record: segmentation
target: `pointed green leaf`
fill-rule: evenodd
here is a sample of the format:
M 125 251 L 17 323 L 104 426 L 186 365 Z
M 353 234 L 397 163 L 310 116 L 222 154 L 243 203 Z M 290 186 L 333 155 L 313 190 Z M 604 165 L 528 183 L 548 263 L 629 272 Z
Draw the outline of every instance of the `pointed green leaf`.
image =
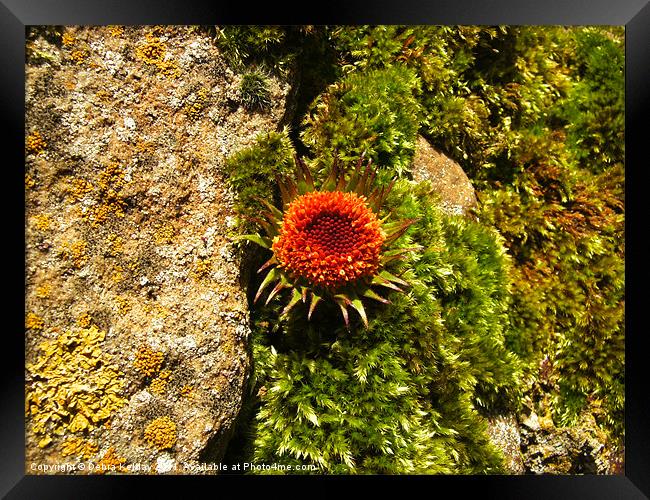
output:
M 308 320 L 310 320 L 314 310 L 317 305 L 322 299 L 322 298 L 312 291 L 311 294 L 312 296 L 308 314 Z
M 385 304 L 390 304 L 391 302 L 387 299 L 382 297 L 370 288 L 368 288 L 362 292 L 362 296 L 376 300 Z
M 271 269 L 265 278 L 262 282 L 258 290 L 254 299 L 254 304 L 258 300 L 262 292 L 268 285 L 281 276 L 281 271 L 277 267 Z
M 363 305 L 361 299 L 354 293 L 350 300 L 350 305 L 359 313 L 366 328 L 368 327 L 368 321 L 364 306 Z
M 268 305 L 269 303 L 278 292 L 284 288 L 291 286 L 287 280 L 284 275 L 280 275 L 280 280 L 272 290 L 266 300 L 265 305 Z
M 298 290 L 294 288 L 292 293 L 292 297 L 287 305 L 283 310 L 281 314 L 281 316 L 286 316 L 291 309 L 301 300 L 302 296 L 302 295 Z
M 255 243 L 263 247 L 263 248 L 270 249 L 272 244 L 272 240 L 270 238 L 261 236 L 256 234 L 248 234 L 246 235 L 241 235 L 234 238 L 233 237 L 233 241 L 247 240 Z

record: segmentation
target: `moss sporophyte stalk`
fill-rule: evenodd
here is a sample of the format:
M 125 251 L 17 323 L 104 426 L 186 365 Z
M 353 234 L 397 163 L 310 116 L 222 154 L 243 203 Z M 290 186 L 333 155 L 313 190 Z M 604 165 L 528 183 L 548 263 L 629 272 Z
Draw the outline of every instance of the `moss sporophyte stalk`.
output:
M 368 322 L 362 296 L 388 304 L 387 299 L 379 295 L 372 287 L 377 286 L 402 291 L 401 286 L 407 286 L 407 282 L 385 270 L 386 264 L 401 257 L 414 248 L 390 250 L 391 244 L 408 229 L 415 219 L 388 222 L 390 215 L 380 220 L 378 214 L 393 185 L 374 187 L 376 172 L 369 161 L 363 167 L 363 155 L 349 175 L 339 169 L 338 162 L 334 163 L 329 177 L 317 191 L 308 167 L 301 159 L 296 158 L 296 180 L 279 180 L 284 212 L 264 200 L 258 200 L 269 209 L 261 213 L 262 217 L 253 219 L 266 231 L 266 236 L 245 235 L 240 238 L 250 240 L 272 251 L 273 255 L 257 272 L 270 268 L 255 297 L 255 302 L 271 284 L 275 283 L 266 300 L 267 305 L 282 289 L 292 289 L 292 295 L 281 315 L 286 315 L 298 302 L 309 303 L 308 320 L 321 299 L 333 300 L 340 307 L 345 323 L 349 325 L 348 306 L 357 311 L 366 326 Z

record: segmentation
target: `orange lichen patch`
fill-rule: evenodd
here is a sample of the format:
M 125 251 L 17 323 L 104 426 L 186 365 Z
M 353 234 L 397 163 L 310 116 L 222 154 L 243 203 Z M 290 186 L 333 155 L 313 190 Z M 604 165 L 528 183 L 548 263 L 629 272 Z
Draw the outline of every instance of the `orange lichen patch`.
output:
M 34 216 L 33 215 L 32 220 L 34 228 L 40 231 L 47 231 L 50 227 L 51 221 L 50 217 L 45 214 L 38 214 Z
M 63 46 L 67 47 L 71 47 L 76 41 L 75 35 L 69 32 L 67 32 L 63 34 L 62 38 L 62 42 Z
M 180 389 L 180 393 L 179 391 L 181 397 L 189 398 L 192 396 L 194 388 L 190 385 L 185 385 Z
M 33 189 L 36 185 L 37 184 L 35 179 L 34 178 L 31 174 L 27 173 L 26 175 L 25 173 L 25 188 L 28 189 Z
M 131 305 L 126 297 L 118 296 L 115 297 L 115 302 L 119 313 L 123 315 L 128 313 L 131 309 Z
M 156 378 L 151 381 L 150 388 L 151 391 L 156 394 L 162 394 L 167 386 L 168 380 L 172 373 L 168 370 L 162 370 Z
M 99 89 L 95 94 L 95 95 L 101 102 L 108 103 L 112 101 L 113 97 L 113 95 L 108 90 L 104 89 Z
M 64 441 L 61 446 L 61 452 L 62 456 L 69 456 L 73 455 L 80 458 L 89 459 L 98 453 L 98 445 L 82 438 L 76 437 L 71 437 Z
M 26 315 L 25 321 L 25 328 L 35 330 L 42 330 L 45 324 L 42 318 L 31 312 Z
M 85 49 L 79 49 L 71 52 L 69 59 L 71 61 L 75 64 L 79 65 L 83 64 L 90 55 L 89 50 Z
M 50 296 L 51 290 L 51 285 L 46 283 L 37 287 L 36 286 L 35 293 L 36 297 L 43 299 L 47 298 Z
M 144 139 L 138 139 L 135 146 L 136 151 L 140 153 L 147 154 L 153 154 L 156 149 L 156 145 L 152 142 L 143 140 Z
M 162 352 L 153 350 L 147 346 L 141 346 L 135 355 L 135 359 L 134 366 L 136 370 L 142 372 L 146 377 L 151 377 L 159 372 L 164 360 L 164 355 Z
M 169 221 L 164 223 L 156 223 L 154 226 L 154 238 L 155 242 L 159 245 L 164 244 L 168 244 L 172 243 L 175 235 L 175 230 L 173 225 Z
M 89 182 L 83 179 L 79 178 L 73 178 L 69 183 L 66 190 L 69 197 L 71 197 L 73 201 L 80 201 L 93 192 L 93 185 Z
M 103 224 L 112 217 L 125 217 L 126 202 L 120 191 L 127 185 L 125 170 L 119 165 L 113 163 L 106 166 L 99 174 L 96 187 L 92 192 L 95 204 L 88 207 L 82 207 L 82 218 L 90 223 L 92 226 L 97 227 Z
M 31 154 L 38 155 L 44 151 L 47 146 L 47 144 L 42 136 L 39 131 L 35 131 L 26 138 L 26 153 Z
M 71 267 L 79 269 L 85 265 L 88 259 L 87 254 L 87 242 L 80 240 L 72 243 L 66 242 L 63 247 L 60 253 L 61 257 L 70 262 Z
M 92 320 L 91 316 L 87 313 L 83 314 L 77 318 L 77 325 L 82 328 L 87 328 L 92 324 Z
M 203 280 L 209 277 L 213 269 L 214 263 L 212 258 L 198 258 L 194 263 L 191 272 L 192 277 L 197 281 Z
M 97 466 L 95 472 L 99 474 L 104 474 L 107 472 L 123 472 L 127 470 L 127 468 L 123 466 L 126 462 L 126 458 L 119 456 L 113 446 L 111 446 L 102 457 L 96 465 Z
M 39 346 L 41 354 L 35 363 L 30 363 L 26 367 L 29 374 L 26 395 L 26 415 L 30 420 L 32 433 L 47 437 L 69 433 L 88 432 L 110 418 L 114 411 L 122 407 L 127 402 L 121 395 L 124 383 L 123 374 L 119 372 L 117 366 L 110 363 L 111 357 L 102 352 L 101 346 L 106 334 L 93 325 L 89 328 L 67 331 L 58 335 L 55 339 L 43 341 Z
M 140 58 L 147 64 L 154 66 L 158 73 L 168 77 L 175 78 L 180 77 L 180 71 L 175 61 L 166 58 L 167 49 L 165 45 L 158 37 L 153 34 L 147 34 L 145 43 L 139 46 L 136 50 L 136 56 Z
M 161 417 L 154 420 L 145 428 L 144 435 L 145 438 L 150 445 L 155 447 L 159 450 L 169 449 L 173 447 L 176 442 L 177 436 L 177 431 L 176 424 L 168 417 Z
M 312 283 L 334 289 L 365 276 L 371 276 L 376 273 L 380 263 L 380 254 L 384 239 L 379 220 L 366 203 L 365 197 L 349 192 L 333 191 L 335 192 L 311 192 L 298 197 L 290 204 L 285 213 L 280 234 L 275 238 L 272 248 L 281 266 L 293 275 L 303 277 Z
M 120 37 L 124 32 L 124 27 L 122 26 L 110 25 L 109 27 L 108 25 L 108 30 L 111 36 L 118 37 Z

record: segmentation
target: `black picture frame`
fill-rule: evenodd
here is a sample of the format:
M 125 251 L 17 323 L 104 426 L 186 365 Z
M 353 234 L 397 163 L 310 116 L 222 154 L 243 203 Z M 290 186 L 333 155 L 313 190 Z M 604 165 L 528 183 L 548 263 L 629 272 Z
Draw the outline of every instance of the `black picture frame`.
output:
M 629 291 L 626 306 L 626 454 L 625 476 L 433 476 L 374 478 L 382 489 L 404 491 L 405 481 L 421 481 L 415 488 L 426 488 L 427 495 L 434 495 L 441 487 L 455 495 L 475 494 L 482 498 L 587 498 L 594 499 L 650 497 L 650 406 L 645 384 L 643 343 L 646 328 L 638 312 L 646 298 L 643 291 L 650 275 L 641 257 L 645 256 L 641 228 L 647 225 L 641 201 L 642 179 L 648 156 L 643 150 L 650 91 L 650 6 L 646 0 L 545 0 L 489 0 L 346 2 L 328 2 L 310 9 L 282 9 L 276 4 L 256 5 L 255 9 L 242 2 L 174 2 L 170 0 L 150 0 L 135 2 L 112 0 L 0 0 L 0 117 L 6 141 L 2 157 L 10 183 L 2 198 L 6 205 L 5 237 L 12 251 L 24 237 L 24 219 L 19 218 L 20 206 L 24 207 L 24 62 L 25 28 L 29 25 L 180 24 L 455 24 L 478 25 L 508 24 L 515 25 L 625 25 L 626 35 L 626 287 Z M 0 495 L 7 498 L 113 498 L 130 494 L 135 484 L 146 483 L 146 488 L 159 487 L 169 490 L 172 486 L 171 477 L 24 476 L 24 376 L 23 299 L 8 286 L 4 304 L 12 320 L 5 330 L 2 383 Z M 259 487 L 279 486 L 275 477 L 226 476 L 176 477 L 183 491 L 207 488 L 217 495 L 226 487 L 241 487 L 240 481 L 252 483 Z M 325 478 L 299 478 L 307 489 L 313 480 L 321 485 L 350 487 L 352 481 L 368 482 L 365 477 Z M 5 273 L 11 281 L 24 282 L 24 252 L 17 251 L 16 262 L 7 266 Z

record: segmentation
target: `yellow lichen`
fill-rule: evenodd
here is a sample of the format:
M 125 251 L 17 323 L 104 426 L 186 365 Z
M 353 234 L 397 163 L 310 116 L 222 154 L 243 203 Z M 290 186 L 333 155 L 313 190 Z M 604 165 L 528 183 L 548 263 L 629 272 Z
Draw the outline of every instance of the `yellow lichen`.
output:
M 158 303 L 149 304 L 145 303 L 142 307 L 143 312 L 152 316 L 157 319 L 166 319 L 171 313 L 169 309 L 163 306 Z
M 37 184 L 35 179 L 34 178 L 31 174 L 27 173 L 26 175 L 25 173 L 25 188 L 28 189 L 33 189 L 36 185 Z
M 41 132 L 35 131 L 26 138 L 26 150 L 28 154 L 38 155 L 44 151 L 47 146 L 47 144 L 40 133 Z
M 49 436 L 80 432 L 88 432 L 110 418 L 112 414 L 126 403 L 126 399 L 122 397 L 124 378 L 116 365 L 110 363 L 112 357 L 102 352 L 101 346 L 106 335 L 94 325 L 88 328 L 65 331 L 53 339 L 42 342 L 39 346 L 41 353 L 35 363 L 28 363 L 26 367 L 29 374 L 26 395 L 26 414 L 30 420 L 32 432 L 36 435 Z
M 168 380 L 172 373 L 168 370 L 162 370 L 156 378 L 151 381 L 150 388 L 151 392 L 158 394 L 162 394 L 166 387 Z
M 119 296 L 115 296 L 115 300 L 119 313 L 123 315 L 127 314 L 131 309 L 131 305 L 126 297 Z
M 74 34 L 67 32 L 63 34 L 62 38 L 62 42 L 63 46 L 67 47 L 71 47 L 75 43 L 76 39 L 74 35 Z
M 194 387 L 190 385 L 185 385 L 180 389 L 180 393 L 181 397 L 189 398 L 192 396 Z
M 209 277 L 213 269 L 213 265 L 214 263 L 212 258 L 198 258 L 195 262 L 191 272 L 192 277 L 197 281 L 203 280 Z
M 79 269 L 88 261 L 87 252 L 87 243 L 82 240 L 71 242 L 65 242 L 60 253 L 61 257 L 70 262 L 71 267 Z
M 175 235 L 175 230 L 173 225 L 168 222 L 164 223 L 156 223 L 154 226 L 154 238 L 155 242 L 159 245 L 164 244 L 171 244 Z
M 190 120 L 194 121 L 201 117 L 203 110 L 208 106 L 208 100 L 209 90 L 205 88 L 201 88 L 196 94 L 194 94 L 188 98 L 188 102 L 185 107 L 185 111 L 187 115 Z
M 91 316 L 87 313 L 83 314 L 77 318 L 77 325 L 82 328 L 87 328 L 92 324 L 92 320 Z
M 177 436 L 177 430 L 176 425 L 170 418 L 165 416 L 156 419 L 149 423 L 144 432 L 144 436 L 150 445 L 155 447 L 160 450 L 169 449 L 173 447 L 176 442 Z
M 44 320 L 35 314 L 31 312 L 27 314 L 25 321 L 25 328 L 35 330 L 42 330 L 44 327 Z
M 73 455 L 80 458 L 89 459 L 98 453 L 98 445 L 85 439 L 77 437 L 71 437 L 64 441 L 61 446 L 62 450 L 61 452 L 62 456 L 68 456 Z
M 47 298 L 50 296 L 51 290 L 51 285 L 47 283 L 44 284 L 37 287 L 36 286 L 35 293 L 36 297 L 43 299 Z
M 110 35 L 116 37 L 120 37 L 124 32 L 124 27 L 122 26 L 110 25 L 108 28 Z
M 38 214 L 32 217 L 33 224 L 36 229 L 40 231 L 45 231 L 50 228 L 51 220 L 46 214 Z
M 107 238 L 107 253 L 111 256 L 116 256 L 123 252 L 123 248 L 124 240 L 116 234 L 109 234 Z
M 114 472 L 123 472 L 128 469 L 122 464 L 126 463 L 126 458 L 119 456 L 113 446 L 111 446 L 102 457 L 96 465 L 97 465 L 95 472 L 99 474 L 104 474 L 109 471 Z
M 135 369 L 143 373 L 145 376 L 150 377 L 158 373 L 162 365 L 164 358 L 163 352 L 153 350 L 147 346 L 141 346 L 135 355 L 135 360 L 134 365 Z
M 167 50 L 165 45 L 158 37 L 153 34 L 147 34 L 145 43 L 139 46 L 136 50 L 136 56 L 143 60 L 146 64 L 154 66 L 159 74 L 172 78 L 176 78 L 180 76 L 180 71 L 175 61 L 166 58 L 166 54 Z

